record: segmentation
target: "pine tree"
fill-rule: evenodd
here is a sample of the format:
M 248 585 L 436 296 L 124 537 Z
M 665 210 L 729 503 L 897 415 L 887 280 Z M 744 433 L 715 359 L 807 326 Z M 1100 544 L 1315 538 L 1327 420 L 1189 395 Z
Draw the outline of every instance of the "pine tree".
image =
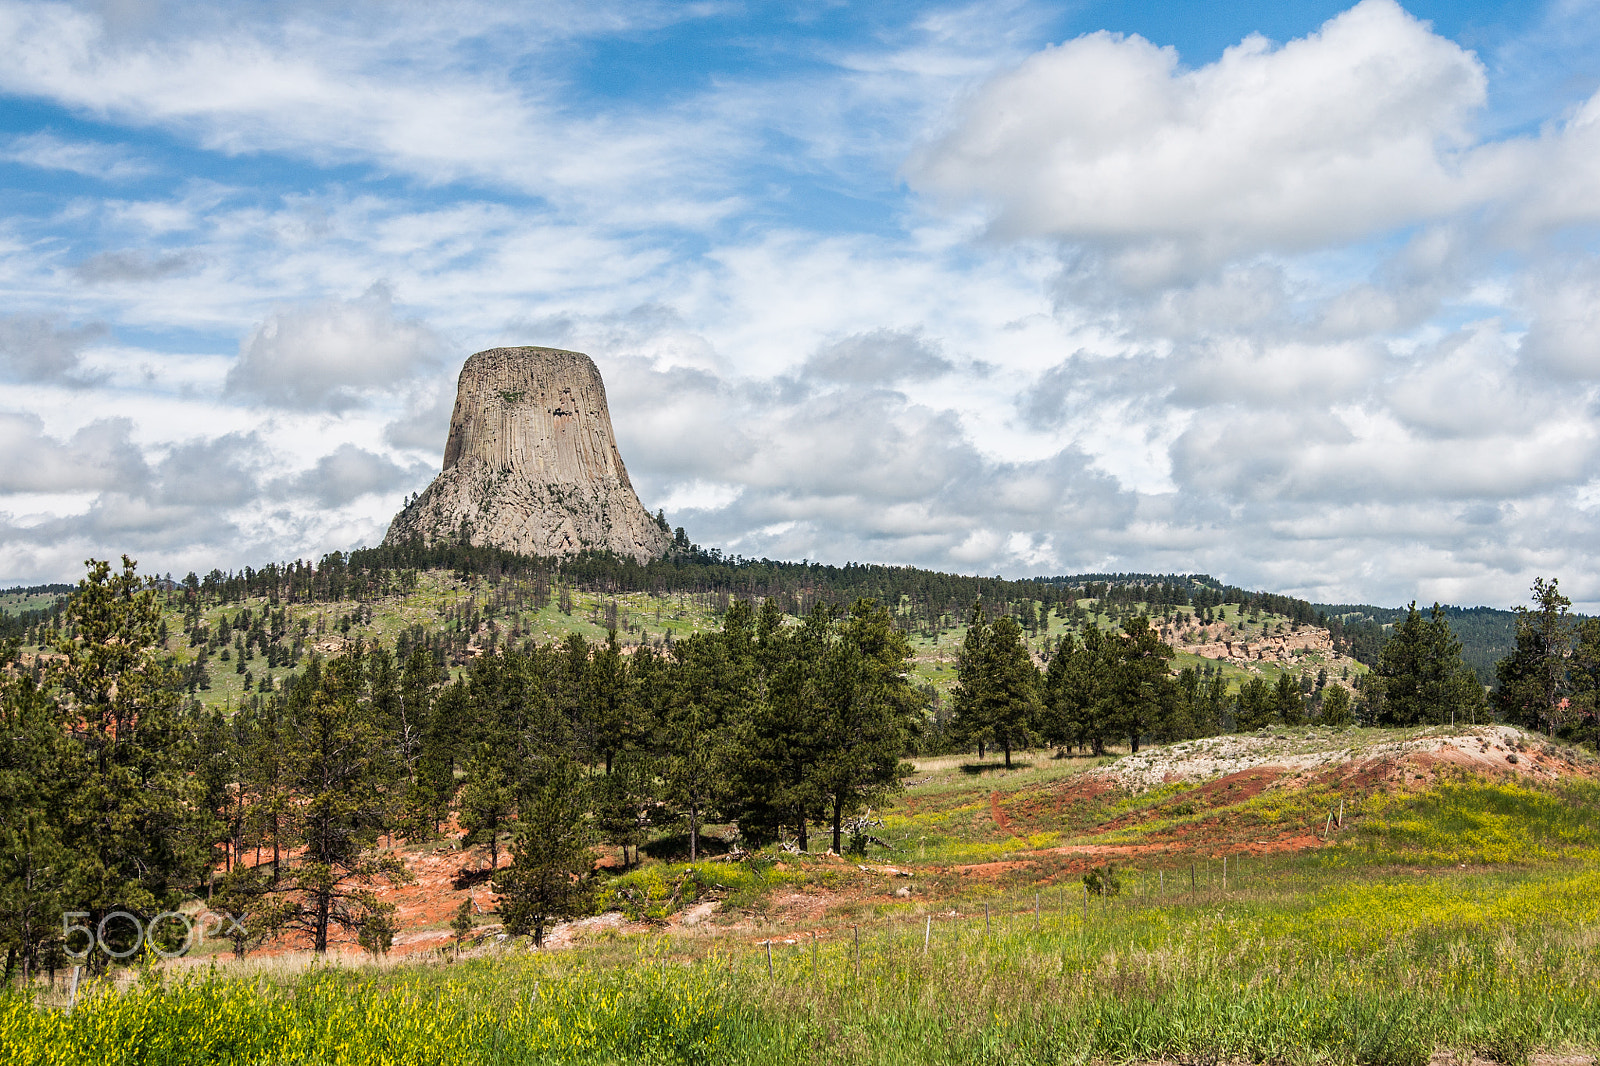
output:
M 596 827 L 601 838 L 621 847 L 624 866 L 630 865 L 629 851 L 632 847 L 632 865 L 639 861 L 638 849 L 645 842 L 659 803 L 651 756 L 646 751 L 630 750 L 618 754 L 610 771 L 593 785 Z
M 1241 686 L 1236 698 L 1235 711 L 1235 730 L 1242 733 L 1256 731 L 1270 724 L 1274 714 L 1272 691 L 1261 676 L 1253 676 Z
M 738 814 L 741 833 L 756 843 L 776 837 L 785 826 L 794 829 L 801 851 L 809 849 L 808 822 L 822 816 L 824 800 L 817 770 L 824 751 L 823 724 L 827 716 L 825 685 L 829 660 L 838 636 L 831 603 L 816 603 L 806 620 L 791 631 L 785 629 L 775 601 L 767 599 L 757 620 L 756 655 L 758 675 L 753 701 L 740 732 L 733 739 L 739 756 L 733 760 L 734 785 L 741 798 Z
M 749 705 L 754 671 L 750 605 L 745 600 L 734 600 L 724 617 L 723 630 L 717 634 L 696 634 L 674 644 L 669 696 L 658 738 L 662 755 L 660 764 L 667 798 L 682 814 L 689 830 L 691 862 L 698 857 L 700 829 L 706 818 L 730 795 L 729 764 L 737 757 L 732 738 L 739 732 L 741 718 Z
M 456 790 L 455 773 L 455 754 L 459 720 L 463 713 L 460 699 L 449 701 L 440 698 L 440 689 L 445 677 L 428 648 L 419 644 L 407 655 L 400 682 L 402 713 L 407 728 L 416 730 L 418 735 L 407 802 L 407 821 L 410 831 L 429 834 L 437 833 Z
M 1573 707 L 1569 692 L 1568 659 L 1574 630 L 1567 613 L 1571 601 L 1559 592 L 1558 581 L 1537 578 L 1532 588 L 1534 609 L 1517 606 L 1516 646 L 1511 654 L 1497 664 L 1499 687 L 1496 703 L 1506 719 L 1531 729 L 1544 728 L 1551 736 L 1572 717 Z
M 1045 678 L 1046 715 L 1043 723 L 1046 739 L 1052 743 L 1088 746 L 1096 757 L 1104 754 L 1106 742 L 1119 727 L 1116 695 L 1117 643 L 1096 627 L 1091 626 L 1085 632 L 1081 643 L 1074 641 L 1071 634 L 1064 635 L 1052 656 Z
M 548 926 L 558 920 L 586 913 L 592 889 L 593 857 L 588 848 L 589 836 L 587 790 L 576 768 L 566 759 L 553 758 L 544 766 L 539 781 L 524 805 L 512 849 L 512 862 L 493 882 L 505 930 L 510 935 L 532 935 L 536 949 L 542 947 Z
M 1174 715 L 1177 690 L 1167 666 L 1174 654 L 1151 626 L 1147 615 L 1140 614 L 1126 621 L 1123 635 L 1108 640 L 1115 664 L 1112 674 L 1112 716 L 1119 732 L 1128 737 L 1131 751 L 1138 752 L 1142 737 L 1159 734 L 1166 730 Z
M 582 714 L 588 727 L 592 748 L 602 761 L 608 775 L 618 753 L 636 746 L 647 734 L 632 703 L 625 662 L 618 641 L 616 628 L 610 628 L 606 644 L 596 649 L 584 668 Z
M 179 717 L 180 685 L 177 673 L 165 664 L 159 639 L 160 609 L 155 593 L 139 579 L 134 562 L 124 555 L 121 573 L 113 574 L 107 562 L 90 560 L 88 573 L 69 602 L 67 614 L 73 636 L 60 640 L 51 670 L 83 754 L 66 786 L 73 791 L 60 826 L 73 862 L 63 878 L 65 900 L 94 926 L 113 909 L 128 910 L 146 921 L 160 911 L 172 909 L 206 866 L 206 842 L 214 837 L 190 766 L 192 741 Z
M 6 949 L 5 977 L 8 981 L 18 963 L 24 983 L 38 970 L 44 952 L 61 938 L 62 914 L 69 909 L 61 894 L 62 879 L 72 862 L 63 834 L 72 793 L 64 786 L 74 776 L 74 752 L 59 705 L 27 676 L 0 676 L 0 941 Z
M 463 899 L 455 914 L 451 926 L 455 941 L 455 955 L 459 958 L 462 941 L 471 933 L 474 927 L 472 912 L 473 903 L 470 897 Z
M 1013 750 L 1031 744 L 1037 737 L 1036 725 L 1041 709 L 1041 678 L 1028 653 L 1017 620 L 1005 615 L 989 623 L 980 604 L 974 605 L 967 636 L 957 663 L 958 681 L 954 694 L 957 728 L 964 737 L 988 739 L 1004 750 L 1005 766 L 1011 768 Z
M 1334 684 L 1324 690 L 1321 708 L 1321 720 L 1326 725 L 1340 727 L 1349 725 L 1353 720 L 1349 690 L 1342 685 Z
M 911 653 L 908 641 L 896 626 L 889 610 L 865 598 L 853 604 L 827 657 L 823 685 L 825 713 L 821 723 L 821 751 L 816 770 L 817 785 L 830 810 L 833 852 L 841 853 L 843 818 L 898 788 L 907 727 L 919 699 L 905 675 Z
M 1579 723 L 1579 733 L 1587 732 L 1597 752 L 1600 752 L 1600 619 L 1588 618 L 1577 625 L 1573 650 L 1568 662 L 1569 669 L 1568 678 L 1573 694 L 1572 703 L 1574 720 Z
M 1289 673 L 1285 672 L 1280 674 L 1274 689 L 1274 706 L 1277 717 L 1286 726 L 1300 725 L 1304 719 L 1304 702 L 1297 686 Z
M 466 782 L 460 792 L 459 821 L 464 832 L 462 844 L 469 847 L 477 843 L 488 843 L 490 855 L 490 871 L 498 867 L 499 838 L 512 822 L 515 803 L 513 787 L 502 756 L 489 745 L 483 744 L 466 767 Z
M 383 924 L 383 904 L 372 888 L 380 880 L 403 884 L 410 876 L 400 859 L 374 850 L 379 834 L 391 827 L 396 813 L 387 785 L 399 777 L 399 768 L 365 691 L 365 649 L 358 643 L 354 649 L 324 665 L 314 687 L 299 685 L 291 692 L 284 738 L 292 792 L 296 837 L 301 849 L 274 888 L 276 903 L 269 918 L 273 927 L 296 929 L 309 935 L 314 952 L 326 952 L 332 928 L 358 931 L 369 923 Z
M 1424 619 L 1413 601 L 1404 620 L 1380 649 L 1378 664 L 1369 679 L 1367 691 L 1376 723 L 1390 725 L 1441 724 L 1454 721 L 1460 713 L 1475 714 L 1483 701 L 1483 691 L 1472 669 L 1461 659 L 1461 643 L 1455 639 L 1441 607 L 1435 603 L 1429 616 Z

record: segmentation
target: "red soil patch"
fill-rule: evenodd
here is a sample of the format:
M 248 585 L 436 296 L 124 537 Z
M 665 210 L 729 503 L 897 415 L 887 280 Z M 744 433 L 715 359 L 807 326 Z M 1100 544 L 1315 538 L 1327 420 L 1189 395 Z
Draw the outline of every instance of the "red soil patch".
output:
M 1081 855 L 1091 857 L 1120 857 L 1140 855 L 1170 850 L 1170 848 L 1156 844 L 1122 845 L 1104 845 L 1085 844 L 1060 846 L 1046 850 L 1051 853 Z
M 1120 791 L 1119 787 L 1105 778 L 1080 776 L 1045 792 L 1014 800 L 1009 805 L 1016 816 L 1028 823 L 1048 822 L 1061 818 L 1066 811 L 1078 805 L 1093 802 Z
M 1259 795 L 1289 772 L 1284 767 L 1262 766 L 1224 776 L 1206 784 L 1190 793 L 1185 794 L 1185 798 L 1200 797 L 1212 802 L 1221 797 L 1227 804 L 1245 801 Z
M 990 798 L 991 815 L 998 829 L 1004 832 L 1010 833 L 1010 823 L 1000 804 L 1000 793 L 992 790 Z
M 1013 870 L 1031 867 L 1035 863 L 1028 861 L 996 861 L 992 862 L 951 867 L 950 872 L 971 876 L 982 877 L 993 877 Z

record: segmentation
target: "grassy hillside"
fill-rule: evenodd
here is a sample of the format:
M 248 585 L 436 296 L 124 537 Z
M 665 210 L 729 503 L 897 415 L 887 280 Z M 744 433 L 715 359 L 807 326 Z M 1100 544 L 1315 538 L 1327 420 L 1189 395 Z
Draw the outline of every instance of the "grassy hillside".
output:
M 1295 625 L 1332 624 L 1342 675 L 1351 657 L 1371 666 L 1391 624 L 1404 616 L 1404 608 L 1322 604 L 1225 585 L 1207 575 L 1081 574 L 1012 581 L 937 573 L 914 568 L 851 564 L 841 567 L 736 557 L 695 546 L 644 567 L 604 555 L 561 561 L 517 556 L 491 549 L 403 546 L 332 554 L 318 563 L 284 563 L 233 574 L 217 572 L 168 583 L 173 609 L 181 614 L 185 588 L 195 589 L 209 623 L 221 617 L 220 607 L 287 606 L 298 622 L 326 627 L 359 612 L 357 629 L 392 636 L 396 621 L 436 629 L 447 620 L 439 598 L 470 599 L 482 618 L 494 618 L 492 603 L 509 586 L 524 615 L 532 592 L 542 587 L 551 597 L 564 584 L 580 602 L 577 610 L 601 621 L 588 628 L 550 616 L 526 619 L 525 632 L 559 637 L 570 631 L 604 633 L 603 606 L 612 599 L 637 627 L 625 637 L 662 640 L 678 623 L 701 624 L 732 596 L 774 597 L 790 615 L 804 614 L 818 598 L 846 604 L 860 595 L 897 605 L 906 631 L 918 640 L 919 679 L 943 690 L 947 679 L 937 665 L 958 647 L 973 600 L 1037 623 L 1028 626 L 1036 652 L 1067 629 L 1112 628 L 1138 610 L 1169 619 L 1206 610 L 1212 617 L 1228 619 L 1244 637 Z M 1446 609 L 1465 656 L 1486 684 L 1494 684 L 1494 664 L 1514 643 L 1514 613 L 1481 607 Z M 21 637 L 71 586 L 54 585 L 0 591 L 0 640 Z M 1235 684 L 1250 672 L 1229 668 L 1228 677 Z M 1261 667 L 1270 683 L 1280 670 Z M 222 704 L 237 694 L 223 691 Z M 1182 658 L 1179 665 L 1204 665 Z
M 350 640 L 379 641 L 392 648 L 402 640 L 441 639 L 450 645 L 447 666 L 457 669 L 478 650 L 520 641 L 559 642 L 576 633 L 589 642 L 603 642 L 613 619 L 623 645 L 657 644 L 717 627 L 730 595 L 713 591 L 610 591 L 548 582 L 541 597 L 536 581 L 471 575 L 443 569 L 416 572 L 401 586 L 379 594 L 294 602 L 272 595 L 244 596 L 224 602 L 197 601 L 178 588 L 162 594 L 168 652 L 186 669 L 203 662 L 204 674 L 191 693 L 205 707 L 227 710 L 303 665 L 308 654 L 329 654 Z M 1033 610 L 1027 645 L 1041 661 L 1066 632 L 1080 636 L 1090 626 L 1112 631 L 1136 614 L 1147 613 L 1177 629 L 1193 625 L 1199 608 L 1126 599 L 1116 601 L 1068 595 L 1052 599 L 1010 600 L 1003 608 L 1017 614 Z M 965 611 L 944 611 L 930 624 L 926 613 L 906 594 L 898 604 L 899 616 L 914 650 L 913 677 L 945 699 L 956 680 L 955 663 L 967 630 Z M 1206 659 L 1184 650 L 1183 641 L 1173 638 L 1178 651 L 1172 667 L 1220 670 L 1233 690 L 1253 675 L 1274 683 L 1283 671 L 1349 677 L 1365 668 L 1347 657 L 1310 654 L 1289 665 L 1270 661 L 1247 665 Z M 1288 615 L 1223 604 L 1209 614 L 1236 641 L 1257 641 L 1298 627 Z M 36 636 L 61 600 L 61 591 L 0 593 L 0 610 L 27 622 Z M 245 611 L 254 623 L 269 612 L 283 662 L 270 664 L 258 647 L 239 654 L 233 626 Z M 37 639 L 26 639 L 22 651 L 39 653 Z M 794 597 L 790 610 L 802 609 L 801 597 Z
M 920 760 L 902 801 L 884 813 L 869 859 L 768 853 L 689 865 L 668 856 L 606 879 L 606 915 L 572 924 L 544 954 L 496 940 L 492 914 L 483 916 L 457 963 L 447 928 L 400 961 L 307 966 L 301 957 L 152 972 L 136 982 L 94 984 L 72 1014 L 35 1008 L 21 995 L 0 1001 L 0 1055 L 13 1062 L 326 1062 L 427 1062 L 970 1063 L 1224 1060 L 1422 1066 L 1439 1053 L 1516 1065 L 1551 1052 L 1581 1063 L 1600 1049 L 1600 816 L 1599 766 L 1582 752 L 1498 726 L 1473 730 L 1289 730 L 1090 760 L 1024 757 L 1011 772 L 954 758 Z

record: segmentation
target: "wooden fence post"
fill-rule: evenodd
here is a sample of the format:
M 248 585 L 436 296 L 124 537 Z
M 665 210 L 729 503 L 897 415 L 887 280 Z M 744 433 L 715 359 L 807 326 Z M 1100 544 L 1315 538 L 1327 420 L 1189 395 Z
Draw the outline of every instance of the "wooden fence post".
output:
M 931 915 L 926 917 L 924 944 L 923 951 L 923 955 L 927 957 L 929 950 L 929 943 L 931 936 Z

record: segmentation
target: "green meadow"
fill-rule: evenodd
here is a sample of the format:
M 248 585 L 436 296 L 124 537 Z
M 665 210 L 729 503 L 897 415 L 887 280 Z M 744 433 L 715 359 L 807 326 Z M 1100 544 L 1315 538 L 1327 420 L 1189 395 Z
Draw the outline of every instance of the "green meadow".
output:
M 1341 842 L 1312 852 L 1235 859 L 1225 878 L 1217 861 L 1182 862 L 1137 864 L 1112 872 L 1118 891 L 1094 896 L 1077 880 L 985 886 L 835 907 L 817 928 L 797 929 L 755 919 L 721 928 L 599 935 L 570 950 L 535 953 L 519 946 L 424 962 L 317 965 L 295 974 L 213 968 L 181 976 L 149 968 L 130 983 L 89 986 L 69 1013 L 61 989 L 36 997 L 14 992 L 0 1004 L 0 1060 L 12 1063 L 396 1063 L 986 1063 L 1194 1062 L 1361 1063 L 1419 1066 L 1440 1053 L 1519 1065 L 1537 1053 L 1591 1055 L 1600 1045 L 1600 787 L 1581 779 L 1540 787 L 1458 776 L 1424 790 L 1372 799 Z M 610 902 L 657 921 L 702 893 L 728 910 L 756 915 L 766 894 L 828 883 L 828 870 L 760 854 L 743 863 L 702 865 L 691 892 L 667 902 L 689 867 L 650 865 L 612 881 Z

